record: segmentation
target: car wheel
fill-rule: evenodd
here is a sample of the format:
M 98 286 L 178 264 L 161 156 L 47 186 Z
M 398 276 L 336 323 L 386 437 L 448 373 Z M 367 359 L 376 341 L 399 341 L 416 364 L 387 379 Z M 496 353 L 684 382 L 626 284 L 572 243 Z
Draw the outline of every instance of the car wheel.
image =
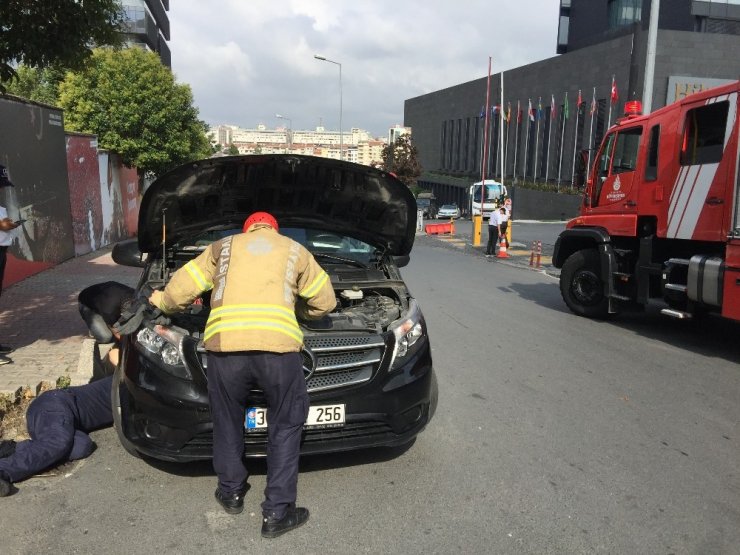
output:
M 565 262 L 562 268 L 560 279 L 560 288 L 563 299 L 571 311 L 578 315 L 591 318 L 605 318 L 608 314 L 608 300 L 604 294 L 604 286 L 600 270 L 600 261 L 598 253 L 595 249 L 583 249 L 572 254 Z
M 123 373 L 121 364 L 119 363 L 114 372 L 111 390 L 111 404 L 113 416 L 113 423 L 117 433 L 120 442 L 124 449 L 131 455 L 137 458 L 141 458 L 141 454 L 137 451 L 133 445 L 125 436 L 123 432 L 121 411 L 120 392 L 119 392 L 123 379 L 122 380 Z

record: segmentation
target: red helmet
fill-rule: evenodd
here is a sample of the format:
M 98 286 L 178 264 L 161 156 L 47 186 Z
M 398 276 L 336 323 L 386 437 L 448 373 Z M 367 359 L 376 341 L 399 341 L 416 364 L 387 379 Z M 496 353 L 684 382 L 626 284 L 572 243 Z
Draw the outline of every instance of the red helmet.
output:
M 263 223 L 269 225 L 278 232 L 279 229 L 278 224 L 275 218 L 270 214 L 266 212 L 256 212 L 252 214 L 245 220 L 243 228 L 243 232 L 247 232 L 248 229 L 253 225 L 259 223 Z

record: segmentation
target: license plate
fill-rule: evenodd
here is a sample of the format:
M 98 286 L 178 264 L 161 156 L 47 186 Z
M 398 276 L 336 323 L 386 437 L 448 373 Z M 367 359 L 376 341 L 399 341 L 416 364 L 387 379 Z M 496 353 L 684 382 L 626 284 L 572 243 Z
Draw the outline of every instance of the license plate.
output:
M 310 429 L 337 427 L 343 426 L 345 422 L 345 404 L 337 404 L 333 405 L 326 405 L 310 406 L 309 413 L 303 429 Z M 268 428 L 267 415 L 267 408 L 261 407 L 251 407 L 247 409 L 245 420 L 245 428 L 248 430 L 259 430 Z

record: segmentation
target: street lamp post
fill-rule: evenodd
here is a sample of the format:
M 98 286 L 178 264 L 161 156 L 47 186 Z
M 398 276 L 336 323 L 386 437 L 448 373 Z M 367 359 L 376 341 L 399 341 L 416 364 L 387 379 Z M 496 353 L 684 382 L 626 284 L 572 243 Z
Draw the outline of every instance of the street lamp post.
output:
M 328 59 L 324 56 L 314 55 L 314 58 L 321 61 L 325 61 L 337 65 L 339 68 L 339 93 L 340 99 L 339 122 L 340 148 L 340 160 L 343 160 L 343 142 L 342 119 L 343 110 L 342 103 L 342 64 L 338 62 Z
M 292 145 L 292 119 L 286 116 L 284 116 L 280 114 L 275 114 L 275 118 L 283 119 L 288 121 L 288 149 L 290 152 Z

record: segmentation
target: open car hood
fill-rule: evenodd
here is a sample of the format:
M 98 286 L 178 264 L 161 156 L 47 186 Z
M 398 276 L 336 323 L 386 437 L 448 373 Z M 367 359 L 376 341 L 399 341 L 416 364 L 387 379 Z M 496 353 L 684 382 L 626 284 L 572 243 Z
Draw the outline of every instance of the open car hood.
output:
M 141 202 L 138 227 L 139 248 L 143 252 L 152 252 L 162 246 L 163 231 L 168 244 L 210 227 L 227 223 L 241 227 L 245 219 L 256 210 L 270 212 L 283 227 L 308 227 L 341 233 L 386 250 L 391 255 L 408 255 L 413 245 L 416 223 L 416 202 L 408 187 L 388 173 L 371 167 L 330 159 L 309 156 L 276 154 L 213 158 L 185 164 L 161 176 L 146 191 Z

